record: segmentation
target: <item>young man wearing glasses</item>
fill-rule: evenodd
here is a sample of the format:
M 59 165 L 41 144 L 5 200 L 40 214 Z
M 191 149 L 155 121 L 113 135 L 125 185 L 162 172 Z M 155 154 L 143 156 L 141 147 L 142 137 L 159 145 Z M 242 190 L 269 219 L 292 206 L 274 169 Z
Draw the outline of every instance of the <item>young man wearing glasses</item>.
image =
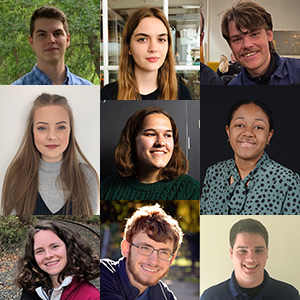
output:
M 101 300 L 132 300 L 134 299 L 143 300 L 153 299 L 158 300 L 176 300 L 175 296 L 161 280 L 161 279 L 167 275 L 170 266 L 175 258 L 181 243 L 183 234 L 178 222 L 168 215 L 157 204 L 153 206 L 145 206 L 138 209 L 126 223 L 124 234 L 124 239 L 121 244 L 121 248 L 123 257 L 116 262 L 108 259 L 101 259 L 100 265 Z

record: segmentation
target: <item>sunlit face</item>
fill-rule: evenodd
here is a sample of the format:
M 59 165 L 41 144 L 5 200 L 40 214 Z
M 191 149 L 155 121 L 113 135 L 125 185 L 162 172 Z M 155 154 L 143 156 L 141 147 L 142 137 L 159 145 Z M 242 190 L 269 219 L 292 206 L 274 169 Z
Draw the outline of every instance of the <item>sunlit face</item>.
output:
M 29 37 L 29 41 L 32 48 L 36 54 L 37 64 L 51 64 L 55 65 L 59 63 L 64 63 L 64 57 L 66 50 L 69 46 L 70 42 L 70 35 L 66 33 L 63 27 L 63 23 L 59 20 L 51 18 L 37 18 L 34 24 L 34 28 L 33 37 Z
M 273 41 L 273 33 L 271 30 L 267 31 L 264 29 L 259 29 L 251 32 L 245 28 L 241 28 L 241 31 L 238 30 L 234 21 L 230 21 L 228 28 L 230 40 L 230 46 L 238 62 L 248 70 L 249 74 L 253 77 L 261 76 L 266 72 L 269 65 L 270 59 L 269 42 Z
M 122 251 L 123 255 L 127 258 L 126 265 L 126 270 L 131 284 L 136 287 L 142 292 L 149 286 L 153 286 L 157 284 L 160 279 L 164 278 L 167 274 L 170 266 L 174 259 L 176 255 L 174 255 L 171 261 L 165 261 L 158 258 L 157 251 L 154 251 L 151 256 L 146 256 L 139 254 L 138 249 L 130 244 L 126 241 L 122 241 Z M 168 240 L 165 243 L 161 242 L 157 242 L 148 237 L 148 236 L 145 232 L 141 232 L 133 237 L 132 243 L 139 246 L 144 245 L 150 246 L 157 250 L 162 249 L 169 251 L 172 253 L 173 249 L 173 241 Z
M 56 234 L 49 230 L 41 230 L 34 235 L 34 256 L 37 263 L 40 268 L 44 271 L 49 274 L 50 277 L 53 282 L 57 282 L 57 277 L 62 271 L 65 267 L 67 263 L 67 253 L 65 244 Z
M 147 116 L 144 121 L 144 125 L 139 133 L 136 138 L 137 164 L 138 174 L 144 174 L 150 172 L 154 170 L 158 172 L 168 164 L 172 156 L 174 147 L 174 143 L 172 127 L 171 123 L 168 117 L 162 114 L 155 113 Z
M 160 19 L 153 17 L 147 17 L 142 19 L 139 24 L 134 31 L 131 37 L 130 44 L 130 49 L 129 54 L 133 57 L 135 64 L 135 71 L 150 72 L 157 72 L 159 68 L 163 65 L 168 51 L 168 32 L 164 24 Z
M 264 270 L 268 256 L 268 250 L 265 241 L 263 237 L 257 234 L 243 232 L 245 233 L 238 233 L 233 248 L 234 249 L 230 248 L 230 255 L 234 265 L 235 272 L 235 276 L 238 283 L 241 287 L 247 288 L 251 288 L 255 287 L 259 285 L 263 282 L 264 276 Z
M 38 150 L 41 154 L 41 158 L 45 161 L 50 162 L 57 162 L 63 160 L 63 153 L 66 149 L 69 143 L 70 131 L 70 126 L 69 115 L 65 108 L 61 106 L 57 105 L 53 105 L 49 106 L 45 106 L 37 108 L 34 114 L 33 132 L 35 145 Z
M 267 144 L 270 140 L 273 134 L 273 130 L 269 131 L 270 126 L 268 118 L 266 114 L 263 109 L 256 105 L 254 103 L 241 105 L 234 113 L 230 125 L 230 127 L 226 126 L 227 135 L 230 141 L 230 144 L 235 154 L 235 158 L 236 162 L 243 160 L 253 161 L 255 163 L 262 157 L 265 148 Z

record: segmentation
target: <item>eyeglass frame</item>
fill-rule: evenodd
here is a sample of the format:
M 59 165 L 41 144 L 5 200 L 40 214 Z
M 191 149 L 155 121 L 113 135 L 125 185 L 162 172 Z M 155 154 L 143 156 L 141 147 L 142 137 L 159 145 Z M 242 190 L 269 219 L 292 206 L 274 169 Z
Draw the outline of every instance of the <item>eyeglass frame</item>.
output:
M 161 259 L 159 255 L 159 251 L 164 250 L 162 249 L 155 249 L 154 247 L 146 245 L 136 245 L 131 242 L 130 244 L 136 247 L 137 247 L 138 251 L 139 254 L 145 256 L 149 257 L 154 253 L 152 252 L 157 251 L 158 258 L 161 260 L 166 261 L 171 261 L 175 254 L 174 253 L 169 256 L 171 257 L 167 260 Z M 145 246 L 153 249 L 150 255 L 143 254 L 139 252 L 139 248 L 143 246 Z

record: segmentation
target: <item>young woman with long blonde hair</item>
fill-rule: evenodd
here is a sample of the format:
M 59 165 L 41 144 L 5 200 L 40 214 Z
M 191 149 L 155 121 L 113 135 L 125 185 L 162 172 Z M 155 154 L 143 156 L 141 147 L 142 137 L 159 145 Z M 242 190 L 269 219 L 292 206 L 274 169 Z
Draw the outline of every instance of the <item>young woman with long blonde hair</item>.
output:
M 164 15 L 159 9 L 152 7 L 143 7 L 134 12 L 129 18 L 125 26 L 123 34 L 118 77 L 118 81 L 106 85 L 101 91 L 101 100 L 188 100 L 193 98 L 182 78 L 176 75 L 174 55 L 172 48 L 171 32 L 169 26 L 169 24 Z
M 36 215 L 66 214 L 83 215 L 97 214 L 99 207 L 99 179 L 96 171 L 84 155 L 77 142 L 74 133 L 74 120 L 72 111 L 65 97 L 59 95 L 42 93 L 34 102 L 30 111 L 24 136 L 17 152 L 6 172 L 3 184 L 1 205 L 3 214 Z

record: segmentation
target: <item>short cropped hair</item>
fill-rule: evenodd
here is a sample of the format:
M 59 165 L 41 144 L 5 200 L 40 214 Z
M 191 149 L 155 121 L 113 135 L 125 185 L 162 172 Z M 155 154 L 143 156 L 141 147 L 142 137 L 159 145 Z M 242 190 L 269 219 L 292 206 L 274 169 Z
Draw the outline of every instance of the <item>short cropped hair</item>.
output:
M 136 142 L 136 138 L 140 131 L 142 130 L 146 117 L 152 114 L 162 114 L 169 118 L 172 128 L 174 143 L 174 148 L 172 156 L 167 166 L 161 169 L 160 172 L 162 179 L 175 179 L 181 175 L 186 174 L 188 170 L 188 162 L 180 147 L 178 130 L 175 122 L 169 114 L 160 107 L 149 107 L 138 110 L 130 117 L 122 131 L 121 136 L 115 150 L 115 161 L 120 175 L 124 177 L 128 177 L 136 174 L 136 163 L 137 159 Z
M 241 0 L 236 3 L 230 8 L 225 11 L 222 17 L 221 26 L 222 35 L 229 45 L 230 47 L 230 39 L 228 27 L 230 22 L 234 21 L 237 29 L 241 32 L 241 26 L 251 31 L 254 31 L 258 29 L 265 29 L 266 31 L 273 30 L 272 16 L 260 5 L 252 1 L 248 1 Z M 271 53 L 275 53 L 275 48 L 272 40 L 269 44 L 269 49 Z
M 244 219 L 237 222 L 231 227 L 230 232 L 230 246 L 232 250 L 233 248 L 235 243 L 236 237 L 238 233 L 251 233 L 260 235 L 265 241 L 267 247 L 268 249 L 268 244 L 269 240 L 268 233 L 266 229 L 263 224 L 256 220 L 250 218 L 248 219 Z
M 62 11 L 57 8 L 49 6 L 44 6 L 34 11 L 34 13 L 32 15 L 30 22 L 30 36 L 33 37 L 35 20 L 39 18 L 43 18 L 56 19 L 61 21 L 63 25 L 64 31 L 65 29 L 66 34 L 68 34 L 68 24 L 66 16 Z
M 182 242 L 183 237 L 183 233 L 177 221 L 169 215 L 162 209 L 158 203 L 151 206 L 144 206 L 139 208 L 127 221 L 126 226 L 125 224 L 124 238 L 127 242 L 131 243 L 135 235 L 139 234 L 141 232 L 147 233 L 148 237 L 152 239 L 157 242 L 173 241 L 173 253 L 175 253 L 179 248 Z

